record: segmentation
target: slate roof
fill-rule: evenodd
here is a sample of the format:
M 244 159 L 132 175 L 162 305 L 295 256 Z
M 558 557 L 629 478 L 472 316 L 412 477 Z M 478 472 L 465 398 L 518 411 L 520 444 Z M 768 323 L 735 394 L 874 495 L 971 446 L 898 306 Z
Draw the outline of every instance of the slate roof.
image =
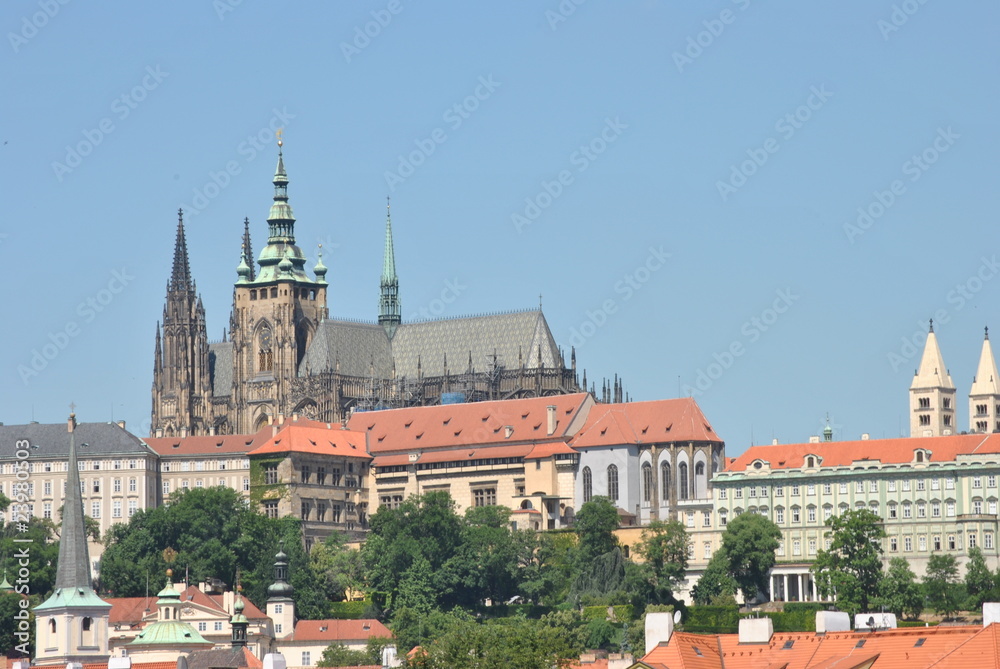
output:
M 263 662 L 251 653 L 246 646 L 195 651 L 188 654 L 186 660 L 188 669 L 239 669 L 243 668 L 252 669 L 259 669 L 263 668 Z M 176 669 L 176 662 L 172 668 Z
M 19 440 L 27 439 L 31 446 L 31 457 L 48 458 L 69 458 L 69 436 L 66 423 L 46 424 L 33 423 L 25 425 L 0 425 L 0 460 L 15 459 L 15 443 Z M 118 455 L 149 455 L 154 452 L 140 439 L 115 423 L 79 423 L 75 429 L 78 458 L 83 459 L 95 456 Z
M 212 389 L 212 397 L 227 397 L 231 395 L 233 382 L 233 346 L 232 341 L 209 343 L 209 372 Z
M 389 378 L 392 374 L 394 362 L 397 377 L 417 378 L 418 359 L 424 376 L 440 376 L 444 374 L 444 359 L 447 354 L 450 374 L 461 374 L 467 370 L 470 353 L 475 371 L 485 371 L 496 351 L 498 364 L 508 369 L 518 369 L 520 355 L 526 368 L 533 369 L 539 366 L 539 347 L 541 351 L 541 363 L 548 368 L 560 368 L 564 364 L 542 311 L 536 310 L 406 323 L 400 323 L 391 341 L 380 324 L 328 319 L 321 324 L 299 370 L 299 376 L 336 370 L 338 363 L 342 375 L 366 377 L 371 375 L 373 366 L 376 377 Z

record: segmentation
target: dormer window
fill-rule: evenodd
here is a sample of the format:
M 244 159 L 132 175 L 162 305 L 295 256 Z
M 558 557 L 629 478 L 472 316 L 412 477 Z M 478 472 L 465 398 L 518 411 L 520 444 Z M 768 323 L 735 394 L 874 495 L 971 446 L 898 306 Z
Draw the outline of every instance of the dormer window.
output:
M 924 462 L 924 452 L 922 451 L 917 451 L 916 454 L 916 462 L 920 463 Z
M 809 456 L 807 459 L 807 467 L 812 468 L 816 467 L 816 460 L 814 456 Z

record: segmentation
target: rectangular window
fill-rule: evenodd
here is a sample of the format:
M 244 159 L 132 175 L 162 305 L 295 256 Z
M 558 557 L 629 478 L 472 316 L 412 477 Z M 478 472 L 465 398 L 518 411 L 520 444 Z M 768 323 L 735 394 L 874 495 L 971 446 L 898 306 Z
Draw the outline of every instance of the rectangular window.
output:
M 809 539 L 808 544 L 808 550 L 810 555 L 815 555 L 817 551 L 817 544 L 816 539 Z
M 940 490 L 940 479 L 938 478 L 935 478 L 931 479 L 931 490 Z
M 848 491 L 848 486 L 847 482 L 843 482 L 839 483 L 839 490 L 840 494 L 846 494 Z
M 317 485 L 326 485 L 326 470 L 324 466 L 318 466 L 317 469 Z
M 816 523 L 816 511 L 815 507 L 809 507 L 807 510 L 807 519 L 809 523 Z
M 909 503 L 903 504 L 903 518 L 908 519 L 912 517 L 912 507 Z
M 311 651 L 302 651 L 301 656 L 301 666 L 311 666 Z
M 168 480 L 162 482 L 162 493 L 164 497 L 168 496 L 170 493 L 170 481 Z
M 137 461 L 135 460 L 130 460 L 129 463 L 128 468 L 131 469 L 136 469 L 137 467 Z
M 137 478 L 129 478 L 128 491 L 131 493 L 137 492 Z
M 815 488 L 815 484 L 809 483 L 811 484 L 807 484 L 807 496 L 815 496 L 816 489 Z
M 924 479 L 918 479 L 916 483 L 916 490 L 919 491 L 924 491 L 926 488 L 926 480 Z
M 989 500 L 987 503 L 987 512 L 990 514 L 997 515 L 997 500 Z
M 190 462 L 186 461 L 185 461 L 181 463 L 181 471 L 190 471 Z
M 43 486 L 44 496 L 51 496 L 52 492 L 52 485 L 51 481 L 44 481 Z
M 324 501 L 318 501 L 317 504 L 317 520 L 321 522 L 326 522 L 327 503 Z
M 993 488 L 997 487 L 997 479 L 996 475 L 989 475 L 987 478 L 987 485 L 989 488 Z
M 791 495 L 794 496 L 799 496 L 800 492 L 798 484 L 793 484 L 791 487 Z
M 735 489 L 734 497 L 737 499 L 742 499 L 743 497 L 743 489 L 740 487 L 736 488 Z
M 749 489 L 748 497 L 751 498 L 756 498 L 757 494 L 757 490 L 755 486 L 750 486 Z
M 906 536 L 904 539 L 904 551 L 908 552 L 912 551 L 912 537 Z
M 94 479 L 92 483 L 92 489 L 93 493 L 100 493 L 101 491 L 101 483 L 100 479 Z
M 128 517 L 130 518 L 136 513 L 137 509 L 137 500 L 128 500 Z
M 860 480 L 855 482 L 855 492 L 858 493 L 863 493 L 864 491 L 864 482 Z
M 301 506 L 301 516 L 302 520 L 310 520 L 311 510 L 311 506 L 310 502 L 306 501 L 302 501 Z
M 972 514 L 981 514 L 983 508 L 981 500 L 976 500 L 972 502 Z
M 43 518 L 52 518 L 52 506 L 51 502 L 45 502 L 43 505 Z
M 830 483 L 825 483 L 823 486 L 823 493 L 824 495 L 828 495 L 832 494 L 832 484 Z
M 945 488 L 949 490 L 951 490 L 955 489 L 955 482 L 953 478 L 949 478 L 945 479 Z
M 949 517 L 954 517 L 956 514 L 956 505 L 954 501 L 948 501 L 946 504 L 946 515 Z
M 692 529 L 695 525 L 694 512 L 687 512 L 686 517 L 686 526 Z
M 931 507 L 931 511 L 932 517 L 937 518 L 941 517 L 941 506 L 939 502 L 934 502 Z
M 703 512 L 703 527 L 711 527 L 711 512 L 707 510 Z
M 907 492 L 911 490 L 911 481 L 908 479 L 902 481 L 902 491 Z
M 113 493 L 121 493 L 122 489 L 122 480 L 119 478 L 115 478 L 113 481 Z
M 824 508 L 824 514 L 823 512 L 824 520 L 824 521 L 829 520 L 832 516 L 833 508 L 828 506 Z
M 783 491 L 784 486 L 780 484 L 774 486 L 774 492 L 775 496 L 783 496 L 784 494 L 784 489 Z
M 869 482 L 869 492 L 876 493 L 879 491 L 879 485 L 877 480 L 872 480 L 870 481 Z
M 265 515 L 269 518 L 278 518 L 278 500 L 269 500 L 264 502 L 264 507 Z
M 889 519 L 897 519 L 897 506 L 894 504 L 890 504 L 888 507 L 888 515 Z
M 712 555 L 712 547 L 711 542 L 703 542 L 703 553 L 706 560 L 710 559 Z
M 972 478 L 972 487 L 976 489 L 982 488 L 982 477 L 977 475 Z
M 311 483 L 311 467 L 308 465 L 302 465 L 301 470 L 301 481 L 303 484 L 307 484 Z
M 956 550 L 957 544 L 955 535 L 948 535 L 948 550 Z
M 122 514 L 122 504 L 121 500 L 113 500 L 113 518 L 121 518 Z
M 895 492 L 896 490 L 896 481 L 894 480 L 889 480 L 887 483 L 887 488 L 889 492 Z
M 795 523 L 799 523 L 800 521 L 800 509 L 796 507 L 792 509 L 792 522 Z
M 205 462 L 203 461 L 199 461 L 197 462 L 196 463 L 196 471 L 204 471 L 205 469 Z
M 719 520 L 720 526 L 724 527 L 727 525 L 728 517 L 727 511 L 723 510 L 719 512 Z
M 795 539 L 793 542 L 793 555 L 797 556 L 801 554 L 801 540 Z
M 91 513 L 91 517 L 95 519 L 99 519 L 101 515 L 101 501 L 93 501 L 92 504 Z
M 117 470 L 121 469 L 121 462 L 120 460 L 116 460 L 114 461 L 113 462 L 113 469 Z
M 983 540 L 984 548 L 989 549 L 994 549 L 994 537 L 993 533 L 987 532 L 984 535 Z
M 727 496 L 728 490 L 724 488 L 719 490 L 719 499 L 723 500 L 727 499 Z
M 926 518 L 926 504 L 917 504 L 917 518 Z
M 202 488 L 203 486 L 203 480 L 201 479 L 197 479 L 195 482 L 195 487 L 198 488 Z
M 918 539 L 919 550 L 923 552 L 927 550 L 927 541 L 926 536 L 920 536 Z
M 263 466 L 264 472 L 264 481 L 265 485 L 273 485 L 278 483 L 278 477 L 277 464 L 266 464 Z
M 249 491 L 250 489 L 250 482 L 249 478 L 244 478 L 243 481 L 243 490 L 245 491 Z
M 967 536 L 968 540 L 967 547 L 970 550 L 977 546 L 977 534 L 973 533 L 969 533 Z
M 779 507 L 775 510 L 776 518 L 776 523 L 781 524 L 785 523 L 785 516 L 784 509 Z
M 934 536 L 932 542 L 934 551 L 941 551 L 941 536 Z
M 341 522 L 341 508 L 339 504 L 334 504 L 331 511 L 332 516 L 332 520 L 335 524 Z
M 776 554 L 779 556 L 784 556 L 785 552 L 784 543 L 784 541 L 779 541 L 778 546 L 776 550 Z
M 497 501 L 495 488 L 478 488 L 473 491 L 474 506 L 478 507 L 485 506 L 491 506 L 496 505 Z
M 214 624 L 214 631 L 223 631 L 223 623 L 220 621 L 215 621 Z
M 898 549 L 898 541 L 896 537 L 889 537 L 889 548 L 890 552 L 896 552 Z

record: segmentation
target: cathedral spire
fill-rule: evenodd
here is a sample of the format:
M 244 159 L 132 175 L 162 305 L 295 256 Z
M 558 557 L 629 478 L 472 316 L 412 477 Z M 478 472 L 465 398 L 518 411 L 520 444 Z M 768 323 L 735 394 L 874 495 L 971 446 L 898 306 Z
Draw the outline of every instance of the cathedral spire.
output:
M 399 299 L 399 289 L 398 278 L 396 273 L 391 221 L 390 201 L 387 196 L 387 216 L 386 220 L 383 264 L 380 285 L 379 314 L 378 322 L 384 327 L 390 339 L 401 321 L 401 307 Z
M 175 244 L 172 273 L 167 289 L 171 291 L 184 290 L 193 290 L 193 284 L 190 270 L 183 219 L 183 210 L 178 208 L 178 221 Z
M 981 433 L 1000 432 L 1000 378 L 988 334 L 988 328 L 986 328 L 979 362 L 969 395 L 970 431 Z
M 88 548 L 84 520 L 84 514 L 80 488 L 80 479 L 77 461 L 75 431 L 77 423 L 75 413 L 71 413 L 68 421 L 69 441 L 69 452 L 67 468 L 67 491 L 63 510 L 59 546 L 59 555 L 55 586 L 57 590 L 64 588 L 73 589 L 92 589 Z
M 909 389 L 911 422 L 910 436 L 943 436 L 955 434 L 955 386 L 945 365 L 931 321 L 919 368 L 914 376 Z
M 256 275 L 254 268 L 255 266 L 250 234 L 249 225 L 249 219 L 245 216 L 244 225 L 244 231 L 242 243 L 242 257 L 247 264 L 250 270 L 248 280 L 253 281 Z
M 269 244 L 283 242 L 289 244 L 295 244 L 294 229 L 295 218 L 288 200 L 287 188 L 288 184 L 288 179 L 283 162 L 283 141 L 279 138 L 278 145 L 279 149 L 278 162 L 273 182 L 274 186 L 274 196 L 268 219 L 269 227 Z

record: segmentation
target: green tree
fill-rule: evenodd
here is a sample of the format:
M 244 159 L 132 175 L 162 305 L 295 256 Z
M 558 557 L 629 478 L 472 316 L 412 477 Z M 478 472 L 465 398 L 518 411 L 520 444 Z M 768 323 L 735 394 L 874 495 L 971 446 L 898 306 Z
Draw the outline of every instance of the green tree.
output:
M 746 603 L 753 600 L 759 592 L 768 593 L 768 574 L 776 559 L 775 554 L 781 535 L 780 529 L 772 522 L 763 516 L 755 513 L 744 513 L 731 520 L 722 536 L 722 549 L 727 561 L 727 570 L 742 592 Z
M 643 530 L 640 543 L 635 547 L 636 552 L 644 561 L 644 565 L 648 567 L 653 597 L 656 603 L 665 603 L 672 600 L 672 593 L 684 579 L 688 563 L 690 540 L 682 523 L 675 519 L 667 521 L 653 521 Z
M 969 550 L 969 559 L 966 565 L 965 584 L 967 594 L 969 598 L 969 609 L 979 609 L 986 598 L 996 586 L 993 575 L 988 566 L 982 550 L 977 546 Z
M 467 623 L 454 628 L 426 648 L 427 655 L 421 664 L 429 669 L 548 669 L 567 666 L 576 656 L 575 650 L 558 631 L 538 621 L 519 618 L 494 620 L 485 624 Z
M 458 552 L 462 544 L 463 520 L 455 511 L 454 502 L 446 492 L 435 491 L 422 496 L 412 496 L 395 509 L 383 506 L 371 517 L 369 535 L 361 550 L 366 580 L 372 589 L 388 593 L 394 598 L 404 576 L 419 558 L 426 560 L 436 595 L 449 595 L 450 589 L 444 578 L 450 574 L 442 569 L 447 561 Z M 395 602 L 389 606 L 395 608 Z
M 33 596 L 37 595 L 40 602 L 49 596 L 54 588 L 58 558 L 59 545 L 55 524 L 49 519 L 31 517 L 25 524 L 6 523 L 0 532 L 0 566 L 18 593 Z M 20 572 L 24 567 L 19 562 L 26 549 L 28 564 L 25 572 Z
M 0 648 L 7 649 L 9 657 L 20 657 L 29 658 L 34 657 L 34 646 L 35 630 L 34 615 L 29 608 L 22 606 L 23 602 L 29 599 L 17 593 L 6 592 L 8 593 L 0 593 Z M 27 614 L 29 638 L 26 645 L 16 635 L 20 623 L 16 616 Z M 37 605 L 37 598 L 31 598 L 30 606 Z
M 404 608 L 395 611 L 389 626 L 395 637 L 398 651 L 400 656 L 404 656 L 416 646 L 426 646 L 454 629 L 473 621 L 472 616 L 463 610 L 455 609 L 449 612 L 444 612 L 436 608 L 427 613 L 422 613 L 414 609 Z
M 334 530 L 322 543 L 315 545 L 309 555 L 309 559 L 312 570 L 319 580 L 317 584 L 328 601 L 342 601 L 346 599 L 348 592 L 360 590 L 364 584 L 364 575 L 360 551 L 349 547 L 346 536 Z
M 578 537 L 579 552 L 577 557 L 584 565 L 596 557 L 610 552 L 619 546 L 617 538 L 614 534 L 619 525 L 619 520 L 617 508 L 607 497 L 597 496 L 582 505 L 576 517 L 574 528 Z
M 910 568 L 908 559 L 901 557 L 895 557 L 890 560 L 887 572 L 879 584 L 876 604 L 901 617 L 905 614 L 913 619 L 919 618 L 924 604 L 924 595 L 916 576 Z
M 325 649 L 321 658 L 317 663 L 317 667 L 341 667 L 381 665 L 384 648 L 393 643 L 392 639 L 377 637 L 369 637 L 365 650 L 353 650 L 342 644 L 334 643 Z
M 192 583 L 217 578 L 230 585 L 235 584 L 238 571 L 246 595 L 251 601 L 262 603 L 266 598 L 266 589 L 273 580 L 274 557 L 282 541 L 289 561 L 289 578 L 296 591 L 296 611 L 300 618 L 323 618 L 327 612 L 326 600 L 303 548 L 300 521 L 291 517 L 271 519 L 249 507 L 237 492 L 225 487 L 191 489 L 172 494 L 168 505 L 136 512 L 128 524 L 115 524 L 105 533 L 105 550 L 101 559 L 101 589 L 116 596 L 140 596 L 146 592 L 147 580 L 152 588 L 160 588 L 168 565 L 180 574 L 187 573 Z M 176 557 L 170 565 L 165 561 L 164 552 L 168 547 L 176 551 Z
M 886 535 L 879 516 L 866 509 L 859 509 L 831 517 L 826 523 L 831 529 L 824 535 L 832 539 L 830 549 L 819 551 L 811 569 L 815 575 L 818 592 L 823 595 L 836 594 L 839 607 L 851 613 L 870 610 L 870 601 L 876 597 L 883 574 L 882 565 L 882 540 Z
M 563 602 L 567 597 L 576 572 L 577 536 L 571 533 L 545 533 L 538 536 L 534 544 L 534 548 L 524 568 L 521 590 L 525 597 L 537 604 L 555 605 Z
M 729 558 L 721 548 L 713 555 L 701 577 L 692 589 L 691 593 L 694 604 L 705 605 L 713 604 L 722 599 L 733 597 L 739 588 L 736 582 L 729 573 Z
M 937 614 L 949 617 L 957 610 L 962 597 L 959 585 L 958 566 L 956 558 L 951 554 L 933 553 L 929 558 L 923 581 L 927 603 Z

